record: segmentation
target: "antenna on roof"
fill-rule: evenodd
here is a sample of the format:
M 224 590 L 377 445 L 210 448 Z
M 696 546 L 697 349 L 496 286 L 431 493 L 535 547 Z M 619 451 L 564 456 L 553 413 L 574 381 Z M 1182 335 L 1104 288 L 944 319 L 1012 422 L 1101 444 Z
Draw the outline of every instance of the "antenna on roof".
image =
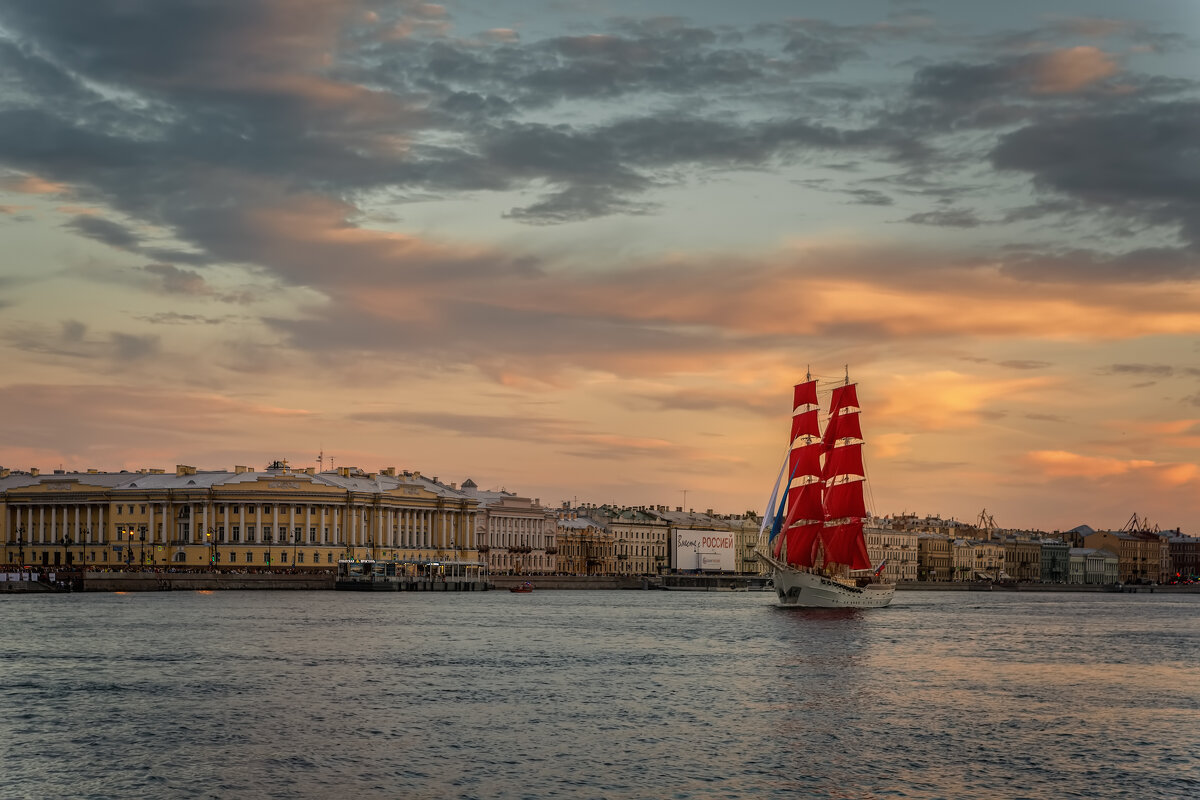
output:
M 319 467 L 318 471 L 323 473 L 323 463 L 324 459 L 323 452 L 323 444 L 321 447 L 318 457 L 318 463 Z

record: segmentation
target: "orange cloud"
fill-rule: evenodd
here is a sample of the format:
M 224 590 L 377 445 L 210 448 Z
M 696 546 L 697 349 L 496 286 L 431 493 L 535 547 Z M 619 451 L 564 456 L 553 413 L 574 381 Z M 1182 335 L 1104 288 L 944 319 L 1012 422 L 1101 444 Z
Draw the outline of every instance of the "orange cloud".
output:
M 1157 466 L 1156 462 L 1147 460 L 1125 460 L 1108 457 L 1086 456 L 1062 450 L 1030 451 L 1027 455 L 1028 462 L 1042 471 L 1045 476 L 1062 477 L 1103 478 L 1120 475 Z
M 1074 92 L 1115 74 L 1119 69 L 1113 57 L 1094 46 L 1079 46 L 1044 54 L 1036 59 L 1033 66 L 1034 91 L 1047 94 Z
M 877 391 L 881 403 L 871 414 L 881 422 L 902 423 L 904 427 L 926 430 L 945 430 L 970 428 L 978 425 L 983 411 L 996 402 L 1030 395 L 1052 384 L 1052 379 L 1039 377 L 1001 380 L 991 379 L 950 371 L 940 371 L 906 376 L 893 376 Z
M 36 175 L 14 175 L 0 178 L 0 188 L 20 193 L 41 195 L 56 194 L 64 194 L 70 192 L 70 187 L 65 184 L 46 180 Z

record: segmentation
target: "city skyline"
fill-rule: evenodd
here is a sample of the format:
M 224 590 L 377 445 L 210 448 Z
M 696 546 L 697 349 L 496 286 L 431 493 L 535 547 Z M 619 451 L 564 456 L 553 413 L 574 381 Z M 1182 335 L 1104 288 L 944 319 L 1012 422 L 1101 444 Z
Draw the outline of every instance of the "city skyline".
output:
M 937 514 L 970 523 L 985 507 L 1002 528 L 1119 528 L 1133 513 L 1163 528 L 1196 529 L 1200 516 L 1200 178 L 1195 147 L 1200 115 L 1195 71 L 1200 15 L 1189 2 L 1020 4 L 864 3 L 841 9 L 818 3 L 430 3 L 335 0 L 145 4 L 15 0 L 0 10 L 0 228 L 0 465 L 12 469 L 261 468 L 277 458 L 316 467 L 318 453 L 371 472 L 388 465 L 542 499 L 762 512 L 785 449 L 792 386 L 809 368 L 825 381 L 858 380 L 873 512 Z

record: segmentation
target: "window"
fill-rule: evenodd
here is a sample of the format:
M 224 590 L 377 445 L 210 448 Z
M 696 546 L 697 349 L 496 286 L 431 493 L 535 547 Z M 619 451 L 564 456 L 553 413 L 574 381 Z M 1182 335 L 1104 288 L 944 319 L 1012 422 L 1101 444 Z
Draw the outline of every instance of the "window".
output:
M 328 563 L 332 564 L 333 560 L 333 554 L 331 553 L 327 553 L 327 563 Z
M 217 530 L 218 530 L 218 540 L 223 543 L 225 542 L 225 530 L 224 526 L 219 526 Z
M 309 527 L 309 537 L 308 541 L 311 543 L 315 543 L 317 541 L 316 536 L 316 531 L 317 531 L 316 527 Z
M 231 529 L 231 540 L 234 542 L 240 542 L 240 530 L 239 526 L 233 526 Z
M 304 513 L 304 509 L 300 506 L 296 506 L 295 509 L 295 514 L 299 515 Z
M 238 514 L 239 512 L 239 506 L 233 504 L 230 508 L 230 513 L 234 514 Z
M 322 542 L 328 545 L 329 541 L 329 531 L 330 531 L 329 527 L 323 527 L 323 535 Z
M 235 563 L 236 561 L 236 552 L 232 550 L 229 554 L 229 562 L 231 563 Z
M 143 505 L 140 505 L 140 513 L 145 514 L 146 512 L 147 507 L 145 504 L 141 504 Z
M 279 561 L 282 563 L 287 563 L 287 554 L 286 550 L 280 552 Z
M 304 552 L 300 551 L 297 555 L 296 563 L 304 563 Z
M 253 541 L 256 533 L 255 526 L 251 525 L 246 527 L 246 531 L 247 541 Z
M 253 551 L 247 551 L 245 555 L 245 559 L 246 563 L 253 563 Z
M 302 527 L 295 527 L 293 533 L 294 537 L 294 541 L 299 542 L 302 540 Z

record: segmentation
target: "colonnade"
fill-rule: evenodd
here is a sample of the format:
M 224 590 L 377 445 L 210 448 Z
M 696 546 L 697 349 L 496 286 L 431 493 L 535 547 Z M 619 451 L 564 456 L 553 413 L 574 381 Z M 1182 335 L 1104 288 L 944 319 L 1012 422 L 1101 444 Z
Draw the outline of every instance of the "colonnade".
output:
M 536 550 L 540 550 L 553 545 L 546 528 L 555 522 L 542 517 L 489 515 L 489 545 L 494 548 L 503 549 L 518 546 L 526 546 Z
M 137 539 L 156 545 L 251 544 L 278 543 L 421 550 L 474 549 L 477 545 L 474 510 L 450 507 L 432 508 L 408 507 L 374 503 L 218 502 L 147 501 L 130 504 L 129 521 L 112 512 L 108 501 L 10 504 L 0 518 L 0 541 L 33 545 L 60 545 L 65 536 L 75 545 L 105 544 Z M 132 514 L 135 505 L 145 510 Z

